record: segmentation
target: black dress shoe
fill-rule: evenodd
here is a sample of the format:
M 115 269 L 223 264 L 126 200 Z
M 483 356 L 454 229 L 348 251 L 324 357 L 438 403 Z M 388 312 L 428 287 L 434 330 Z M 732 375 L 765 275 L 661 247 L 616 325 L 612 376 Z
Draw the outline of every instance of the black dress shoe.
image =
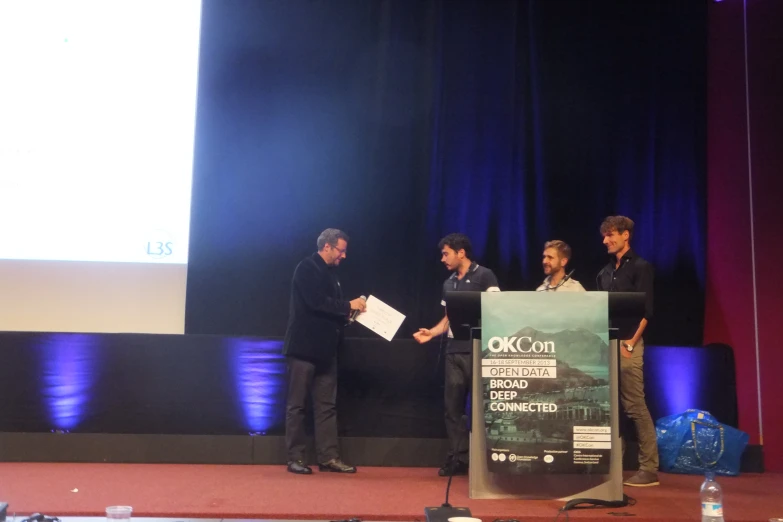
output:
M 452 460 L 448 460 L 438 471 L 438 475 L 442 477 L 447 477 L 450 475 L 455 476 L 464 475 L 468 474 L 469 467 L 468 463 L 461 461 L 453 462 Z
M 297 474 L 311 474 L 313 473 L 312 469 L 301 460 L 293 461 L 288 463 L 287 470 L 289 472 Z
M 324 463 L 319 464 L 319 471 L 324 472 L 351 473 L 356 473 L 357 469 L 355 466 L 350 466 L 341 461 L 339 458 L 336 458 Z

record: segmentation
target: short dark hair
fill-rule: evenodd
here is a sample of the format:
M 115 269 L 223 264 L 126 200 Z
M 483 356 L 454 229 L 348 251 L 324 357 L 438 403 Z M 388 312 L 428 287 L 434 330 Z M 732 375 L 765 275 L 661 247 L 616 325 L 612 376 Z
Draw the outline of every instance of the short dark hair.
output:
M 619 216 L 609 216 L 605 218 L 600 227 L 600 232 L 603 236 L 616 230 L 620 235 L 627 230 L 629 233 L 629 239 L 633 237 L 634 221 L 627 217 L 617 215 Z
M 439 250 L 442 250 L 446 245 L 456 252 L 464 248 L 466 258 L 472 261 L 473 257 L 472 245 L 469 238 L 465 234 L 459 233 L 451 233 L 441 239 L 438 245 Z
M 544 246 L 544 250 L 549 248 L 553 248 L 558 251 L 560 257 L 565 258 L 571 260 L 572 249 L 568 244 L 563 241 L 559 240 L 552 240 L 546 242 Z
M 339 240 L 342 239 L 347 243 L 349 239 L 348 235 L 339 229 L 328 228 L 320 234 L 317 240 L 317 245 L 318 251 L 322 251 L 327 243 L 335 248 Z

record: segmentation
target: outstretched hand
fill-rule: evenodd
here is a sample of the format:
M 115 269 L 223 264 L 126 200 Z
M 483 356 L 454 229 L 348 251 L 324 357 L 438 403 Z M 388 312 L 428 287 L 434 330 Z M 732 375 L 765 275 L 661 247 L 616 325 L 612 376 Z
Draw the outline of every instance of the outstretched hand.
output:
M 431 340 L 433 336 L 433 334 L 431 330 L 424 328 L 420 328 L 419 331 L 413 334 L 414 339 L 420 344 L 423 344 Z

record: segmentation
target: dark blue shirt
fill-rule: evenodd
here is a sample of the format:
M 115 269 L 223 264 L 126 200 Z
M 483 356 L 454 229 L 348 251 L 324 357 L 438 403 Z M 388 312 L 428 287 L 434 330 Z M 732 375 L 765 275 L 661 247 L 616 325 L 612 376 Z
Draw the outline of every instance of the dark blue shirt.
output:
M 486 291 L 490 289 L 498 289 L 498 282 L 494 273 L 489 269 L 473 262 L 463 278 L 459 279 L 456 271 L 444 282 L 441 305 L 446 306 L 446 296 L 447 292 L 458 291 Z M 460 340 L 449 338 L 446 353 L 472 353 L 472 345 L 470 341 Z

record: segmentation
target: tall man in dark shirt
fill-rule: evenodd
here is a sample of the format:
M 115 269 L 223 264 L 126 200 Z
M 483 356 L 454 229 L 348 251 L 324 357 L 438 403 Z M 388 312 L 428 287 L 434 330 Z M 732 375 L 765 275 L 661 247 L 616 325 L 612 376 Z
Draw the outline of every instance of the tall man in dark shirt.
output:
M 643 370 L 643 355 L 644 351 L 643 334 L 653 314 L 653 287 L 654 271 L 652 265 L 635 253 L 629 245 L 633 234 L 634 222 L 625 216 L 609 216 L 602 222 L 600 229 L 604 244 L 613 259 L 597 275 L 598 290 L 624 292 L 645 292 L 645 316 L 638 322 L 634 321 L 626 324 L 612 324 L 619 328 L 620 350 L 620 398 L 624 409 L 635 425 L 639 442 L 639 471 L 623 483 L 628 486 L 642 487 L 659 485 L 658 474 L 659 459 L 655 427 L 645 401 Z
M 292 283 L 289 318 L 283 352 L 287 356 L 288 378 L 285 439 L 288 457 L 287 471 L 298 474 L 311 474 L 312 470 L 305 461 L 306 438 L 304 426 L 306 400 L 312 399 L 317 457 L 320 471 L 355 473 L 357 469 L 342 462 L 338 454 L 338 437 L 336 412 L 337 370 L 337 351 L 343 339 L 343 329 L 352 310 L 364 311 L 365 299 L 359 298 L 349 301 L 343 299 L 340 283 L 334 270 L 346 256 L 348 236 L 338 229 L 326 229 L 317 239 L 318 251 L 300 262 L 295 269 Z
M 450 447 L 446 462 L 439 470 L 439 476 L 466 474 L 469 466 L 467 429 L 462 420 L 465 414 L 466 399 L 472 386 L 472 342 L 464 340 L 454 340 L 449 325 L 448 318 L 446 314 L 437 325 L 429 329 L 421 328 L 413 337 L 422 344 L 447 332 L 449 337 L 445 356 L 445 387 L 444 391 L 445 421 Z M 448 291 L 499 291 L 497 279 L 494 273 L 489 269 L 478 265 L 473 259 L 472 246 L 468 237 L 463 234 L 453 233 L 443 238 L 438 245 L 442 255 L 441 261 L 453 274 L 444 282 L 441 306 L 446 306 L 445 296 Z

